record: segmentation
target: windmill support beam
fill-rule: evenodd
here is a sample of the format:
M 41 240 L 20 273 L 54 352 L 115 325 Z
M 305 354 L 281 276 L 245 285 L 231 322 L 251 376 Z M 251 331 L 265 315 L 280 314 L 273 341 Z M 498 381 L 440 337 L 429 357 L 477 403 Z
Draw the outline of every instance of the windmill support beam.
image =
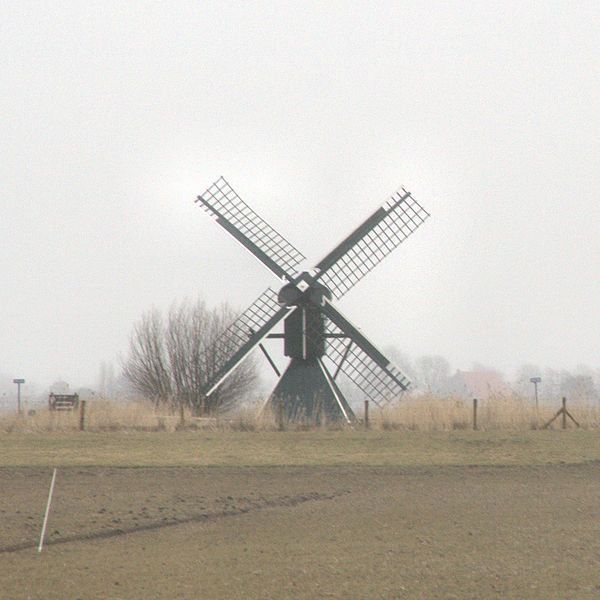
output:
M 345 362 L 352 346 L 352 339 L 348 344 L 345 350 L 341 360 L 339 364 L 338 364 L 335 372 L 333 376 L 333 380 L 335 381 L 341 370 L 343 365 Z
M 329 372 L 326 368 L 321 359 L 318 359 L 322 370 L 331 387 L 339 408 L 348 424 L 355 420 L 355 416 L 343 395 Z
M 281 372 L 279 370 L 271 357 L 262 343 L 259 343 L 259 347 L 276 374 L 279 378 L 281 376 Z
M 278 410 L 282 410 L 286 420 L 313 422 L 318 415 L 322 413 L 328 421 L 337 421 L 341 419 L 349 423 L 355 420 L 354 413 L 322 362 L 320 358 L 313 358 L 305 360 L 298 358 L 292 358 L 289 364 L 266 403 L 263 409 L 270 409 L 276 414 Z

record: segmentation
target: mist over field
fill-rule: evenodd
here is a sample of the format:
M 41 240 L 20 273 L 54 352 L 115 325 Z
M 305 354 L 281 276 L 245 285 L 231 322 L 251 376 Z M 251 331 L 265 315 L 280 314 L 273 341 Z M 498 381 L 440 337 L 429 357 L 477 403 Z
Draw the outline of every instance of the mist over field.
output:
M 347 317 L 431 392 L 459 370 L 498 370 L 523 394 L 532 394 L 529 377 L 540 374 L 552 397 L 576 388 L 597 399 L 599 376 L 600 168 L 600 11 L 597 3 L 472 3 L 261 2 L 249 4 L 181 1 L 177 5 L 107 2 L 101 4 L 9 2 L 0 7 L 2 154 L 0 165 L 0 401 L 13 402 L 15 377 L 26 378 L 24 394 L 33 399 L 57 380 L 98 391 L 117 384 L 133 324 L 152 306 L 162 311 L 186 298 L 243 310 L 268 286 L 280 283 L 194 204 L 194 199 L 222 174 L 246 202 L 307 256 L 309 269 L 402 184 L 433 216 L 337 304 Z M 271 351 L 280 360 L 277 341 Z

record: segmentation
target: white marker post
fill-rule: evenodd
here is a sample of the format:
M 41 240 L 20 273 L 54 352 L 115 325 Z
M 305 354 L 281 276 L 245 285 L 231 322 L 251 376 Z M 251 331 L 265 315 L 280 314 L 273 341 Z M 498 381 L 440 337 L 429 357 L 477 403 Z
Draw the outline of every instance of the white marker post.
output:
M 38 547 L 38 554 L 42 551 L 45 534 L 49 512 L 52 498 L 56 475 L 57 470 L 58 469 L 54 468 L 53 474 L 50 486 L 47 504 L 44 517 L 43 524 Z

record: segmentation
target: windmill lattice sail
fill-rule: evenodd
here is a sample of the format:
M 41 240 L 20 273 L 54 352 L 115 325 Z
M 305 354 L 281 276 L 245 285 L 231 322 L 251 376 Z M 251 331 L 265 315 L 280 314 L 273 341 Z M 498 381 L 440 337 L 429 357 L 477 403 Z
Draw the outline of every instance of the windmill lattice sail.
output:
M 325 328 L 325 335 L 327 339 L 327 351 L 323 359 L 330 367 L 335 379 L 340 371 L 361 390 L 367 397 L 378 405 L 382 406 L 400 397 L 410 387 L 410 380 L 396 367 L 345 317 L 335 308 L 329 304 L 324 307 L 323 311 L 327 318 Z
M 285 317 L 286 317 L 292 308 L 279 305 L 277 298 L 277 294 L 272 288 L 268 288 L 216 339 L 211 349 L 214 376 L 206 393 L 210 394 L 249 354 L 254 347 L 259 344 L 274 326 Z
M 399 369 L 389 362 L 384 368 L 350 339 L 333 338 L 328 341 L 328 351 L 323 360 L 334 374 L 341 372 L 363 392 L 366 397 L 381 407 L 398 398 L 409 388 L 410 382 Z M 327 333 L 341 333 L 335 324 L 328 321 L 327 326 Z
M 279 276 L 291 278 L 299 264 L 305 260 L 305 256 L 248 206 L 238 195 L 224 178 L 220 177 L 217 181 L 212 184 L 196 201 L 228 231 Z
M 403 188 L 396 193 L 368 219 L 315 267 L 322 272 L 316 278 L 324 285 L 339 299 L 417 229 L 431 215 Z

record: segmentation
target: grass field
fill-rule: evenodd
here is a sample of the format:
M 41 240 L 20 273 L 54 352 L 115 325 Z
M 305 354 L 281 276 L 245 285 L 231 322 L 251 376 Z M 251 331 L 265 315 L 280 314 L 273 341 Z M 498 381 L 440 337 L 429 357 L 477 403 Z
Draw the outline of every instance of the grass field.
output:
M 452 432 L 328 431 L 287 432 L 231 432 L 225 431 L 173 432 L 56 433 L 28 434 L 16 433 L 0 435 L 0 466 L 206 466 L 367 465 L 415 466 L 438 465 L 529 465 L 553 463 L 576 463 L 600 460 L 600 432 L 587 430 L 494 432 L 456 431 Z
M 358 431 L 254 432 L 192 431 L 164 432 L 0 433 L 0 599 L 86 599 L 355 598 L 599 598 L 600 591 L 600 431 L 563 431 L 473 432 Z M 41 555 L 35 551 L 53 466 L 58 467 L 55 495 L 49 521 L 47 545 Z

